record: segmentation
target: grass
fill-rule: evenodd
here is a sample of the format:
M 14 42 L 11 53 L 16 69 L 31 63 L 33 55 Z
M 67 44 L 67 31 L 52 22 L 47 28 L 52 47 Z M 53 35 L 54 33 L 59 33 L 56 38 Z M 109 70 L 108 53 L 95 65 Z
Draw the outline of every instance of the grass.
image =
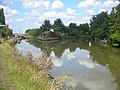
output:
M 35 63 L 28 61 L 30 60 L 26 58 L 21 56 L 22 55 L 17 54 L 17 53 L 13 47 L 10 45 L 13 45 L 14 40 L 11 39 L 11 40 L 4 41 L 3 43 L 3 40 L 1 45 L 0 43 L 0 73 L 1 71 L 0 78 L 0 90 L 55 90 L 51 88 L 52 82 L 50 84 L 49 79 L 46 72 L 45 71 L 41 69 L 41 67 Z

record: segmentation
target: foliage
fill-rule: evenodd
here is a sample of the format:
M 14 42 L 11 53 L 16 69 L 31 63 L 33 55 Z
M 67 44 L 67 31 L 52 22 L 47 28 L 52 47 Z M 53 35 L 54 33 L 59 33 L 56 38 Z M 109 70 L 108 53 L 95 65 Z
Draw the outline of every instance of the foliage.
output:
M 76 23 L 70 23 L 69 26 L 69 34 L 70 36 L 74 36 L 79 37 L 78 29 L 78 25 L 77 27 Z
M 112 46 L 115 46 L 120 47 L 120 3 L 118 6 L 114 7 L 113 8 L 109 16 L 107 13 L 108 12 L 101 12 L 101 13 L 97 15 L 92 17 L 90 24 L 91 28 L 91 36 L 94 40 L 96 38 L 101 40 L 105 39 L 109 41 Z
M 3 8 L 0 8 L 0 25 L 5 25 L 5 19 L 4 12 Z
M 1 26 L 0 29 L 0 36 L 5 37 L 7 35 L 11 36 L 13 32 L 12 29 L 11 29 L 6 26 Z
M 114 7 L 109 17 L 109 35 L 110 41 L 113 46 L 119 46 L 120 48 L 120 4 L 116 7 Z
M 87 23 L 83 24 L 80 24 L 79 27 L 80 34 L 87 35 L 91 34 L 90 33 L 89 24 Z
M 75 38 L 86 37 L 91 40 L 92 38 L 93 42 L 95 40 L 106 40 L 113 46 L 120 46 L 120 37 L 119 39 L 120 35 L 120 3 L 118 6 L 114 7 L 110 14 L 109 14 L 106 12 L 102 12 L 99 14 L 93 16 L 90 20 L 90 24 L 86 23 L 82 24 L 81 23 L 78 27 L 76 23 L 70 23 L 69 26 L 65 26 L 61 19 L 60 18 L 55 20 L 53 25 L 51 25 L 49 20 L 45 20 L 41 27 L 40 26 L 40 30 L 32 30 L 31 29 L 30 34 L 35 37 L 41 36 L 44 31 L 50 31 L 51 27 L 52 28 L 58 37 L 64 38 L 66 39 L 70 37 Z
M 32 29 L 26 30 L 26 33 L 29 37 L 29 35 L 35 37 L 41 37 L 44 31 L 50 31 L 51 27 L 52 27 L 49 20 L 45 20 L 41 27 L 39 28 Z
M 43 69 L 42 67 L 44 65 L 42 62 L 38 65 L 34 62 L 30 62 L 27 58 L 23 57 L 15 52 L 13 48 L 10 46 L 8 42 L 3 42 L 5 43 L 0 46 L 0 50 L 2 51 L 2 53 L 0 52 L 0 58 L 1 56 L 0 60 L 2 60 L 1 65 L 0 63 L 0 67 L 2 67 L 5 65 L 2 62 L 4 62 L 6 67 L 4 67 L 8 70 L 8 74 L 7 77 L 10 77 L 13 83 L 14 89 L 9 89 L 12 90 L 51 90 L 49 89 L 53 90 L 51 88 L 52 81 L 50 84 L 49 81 L 47 74 L 44 70 L 46 70 L 46 68 Z M 47 61 L 45 60 L 48 59 L 43 57 L 46 57 L 44 54 L 41 61 Z M 52 64 L 49 62 L 45 63 L 50 66 Z M 12 87 L 8 85 L 6 85 L 9 87 Z M 3 86 L 3 89 L 2 90 L 5 88 Z M 6 78 L 5 76 L 4 80 Z M 40 65 L 41 65 L 42 65 L 41 67 Z M 51 64 L 48 64 L 49 63 Z
M 43 31 L 50 31 L 51 25 L 49 20 L 45 20 L 41 27 L 39 28 Z
M 31 30 L 27 33 L 30 35 L 34 37 L 38 37 L 41 33 L 42 31 L 38 28 L 34 29 L 29 29 Z
M 58 19 L 57 19 L 54 21 L 53 28 L 55 32 L 56 33 L 60 35 L 64 34 L 62 33 L 67 33 L 65 31 L 65 27 L 63 23 L 60 18 Z
M 94 15 L 90 21 L 91 33 L 92 38 L 95 39 L 95 38 L 100 39 L 106 39 L 107 35 L 106 37 L 107 33 L 106 35 L 107 31 L 107 29 L 106 28 L 108 15 L 107 12 L 101 12 L 101 13 L 95 16 Z M 103 34 L 104 34 L 104 35 L 103 36 Z
M 8 28 L 8 25 L 5 26 L 5 19 L 3 8 L 0 8 L 0 26 L 1 24 L 0 29 L 0 38 L 1 36 L 4 37 L 8 35 L 11 36 L 13 32 L 12 29 Z M 2 26 L 3 24 L 4 26 Z

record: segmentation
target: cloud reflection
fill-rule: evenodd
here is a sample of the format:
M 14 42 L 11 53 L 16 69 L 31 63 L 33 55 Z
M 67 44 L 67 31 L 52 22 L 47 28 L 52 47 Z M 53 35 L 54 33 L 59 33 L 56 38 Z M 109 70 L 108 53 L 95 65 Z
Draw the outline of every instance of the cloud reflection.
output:
M 66 54 L 67 59 L 70 60 L 76 58 L 76 53 L 74 52 L 70 52 L 69 48 L 67 49 L 65 49 L 64 54 L 65 56 Z
M 42 56 L 42 52 L 41 49 L 39 49 L 31 45 L 27 42 L 24 40 L 20 43 L 22 44 L 17 44 L 16 46 L 16 50 L 21 54 L 25 56 L 29 53 L 27 52 L 31 52 L 34 58 L 37 58 Z
M 91 62 L 93 61 L 87 60 L 79 60 L 78 62 L 79 64 L 91 69 L 94 68 L 95 68 L 95 64 L 93 63 Z
M 61 59 L 56 57 L 54 52 L 52 51 L 50 55 L 52 59 L 53 65 L 56 67 L 61 67 L 64 63 L 62 59 L 61 61 Z
M 114 79 L 111 75 L 107 70 L 104 71 L 99 69 L 98 71 L 98 69 L 96 70 L 97 69 L 93 70 L 92 71 L 85 74 L 86 73 L 82 73 L 82 72 L 75 75 L 74 72 L 69 73 L 72 75 L 70 76 L 69 76 L 65 82 L 66 87 L 76 87 L 75 90 L 117 90 L 117 85 L 115 83 L 111 83 L 115 80 Z

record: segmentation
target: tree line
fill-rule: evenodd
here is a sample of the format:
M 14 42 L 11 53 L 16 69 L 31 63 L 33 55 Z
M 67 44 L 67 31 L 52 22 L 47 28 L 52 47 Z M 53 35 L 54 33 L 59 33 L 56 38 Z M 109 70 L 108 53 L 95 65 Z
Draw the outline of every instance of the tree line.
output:
M 3 8 L 0 8 L 0 37 L 2 37 L 11 36 L 13 32 L 14 31 L 7 26 L 9 25 L 6 25 L 5 21 L 5 17 Z
M 59 18 L 54 21 L 53 25 L 51 24 L 49 20 L 45 20 L 40 28 L 27 30 L 25 31 L 29 34 L 27 35 L 30 35 L 34 37 L 40 37 L 44 31 L 50 31 L 51 29 L 52 28 L 56 34 L 60 36 L 61 37 L 73 37 L 78 38 L 83 37 L 88 38 L 93 41 L 97 39 L 98 40 L 106 40 L 113 46 L 118 46 L 119 48 L 120 44 L 120 4 L 117 6 L 112 8 L 112 10 L 110 14 L 107 13 L 109 12 L 102 12 L 99 14 L 92 16 L 91 20 L 90 18 L 90 22 L 89 24 L 87 23 L 82 24 L 78 25 L 75 23 L 70 23 L 69 26 L 65 26 L 61 19 Z
M 65 26 L 61 19 L 59 18 L 55 20 L 53 25 L 51 24 L 49 20 L 45 20 L 42 25 L 41 27 L 40 25 L 40 28 L 26 30 L 26 34 L 27 33 L 32 36 L 37 37 L 41 36 L 43 32 L 48 31 L 50 31 L 52 28 L 54 30 L 54 34 L 55 33 L 62 38 L 63 37 L 67 37 L 65 36 L 71 37 L 75 37 L 79 38 L 80 37 L 84 37 L 84 36 L 89 34 L 89 24 L 88 23 L 82 24 L 79 25 L 79 26 L 75 23 L 70 23 L 69 26 Z

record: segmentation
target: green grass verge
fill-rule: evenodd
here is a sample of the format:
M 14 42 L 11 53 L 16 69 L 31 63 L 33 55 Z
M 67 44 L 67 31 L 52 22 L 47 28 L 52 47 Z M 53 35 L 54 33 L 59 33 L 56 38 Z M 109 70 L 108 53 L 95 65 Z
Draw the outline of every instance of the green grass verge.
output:
M 27 58 L 20 56 L 22 55 L 17 54 L 17 53 L 13 47 L 11 47 L 11 41 L 9 40 L 7 41 L 3 42 L 5 43 L 0 44 L 0 71 L 2 71 L 2 73 L 9 73 L 5 76 L 2 76 L 5 74 L 1 74 L 0 79 L 0 90 L 9 90 L 10 87 L 14 87 L 14 90 L 52 90 L 51 87 L 51 83 L 48 82 L 48 78 L 46 73 L 38 68 L 38 65 L 34 64 L 36 63 L 31 63 Z M 7 81 L 7 78 L 9 78 L 9 81 Z M 5 69 L 5 70 L 3 69 L 4 67 Z M 12 84 L 14 85 L 11 85 Z

